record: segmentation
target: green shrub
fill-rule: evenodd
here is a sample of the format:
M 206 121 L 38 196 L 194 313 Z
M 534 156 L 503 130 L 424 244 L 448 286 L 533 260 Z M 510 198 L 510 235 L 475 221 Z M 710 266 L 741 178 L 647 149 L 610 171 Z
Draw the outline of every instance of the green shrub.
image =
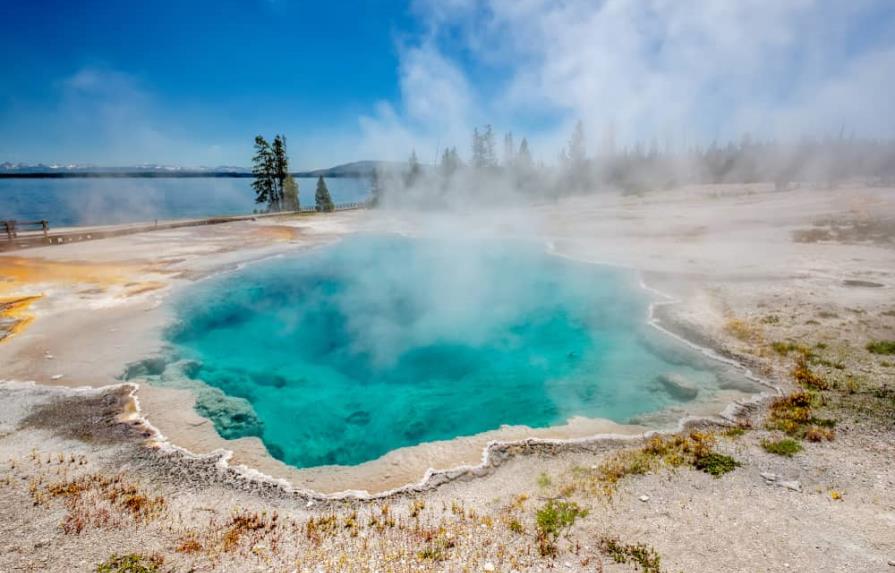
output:
M 884 340 L 880 341 L 872 341 L 866 345 L 866 349 L 873 354 L 886 355 L 891 355 L 895 354 L 895 341 L 891 340 Z
M 577 518 L 586 516 L 588 512 L 573 502 L 550 500 L 536 513 L 536 524 L 540 553 L 545 556 L 551 556 L 556 554 L 556 542 L 562 532 L 573 525 Z
M 787 457 L 791 457 L 802 450 L 801 444 L 797 441 L 790 438 L 785 438 L 778 440 L 766 440 L 762 441 L 762 446 L 766 451 L 770 453 Z
M 695 468 L 711 475 L 717 477 L 732 471 L 741 464 L 731 457 L 726 455 L 715 452 L 711 452 L 696 458 L 694 465 Z
M 164 560 L 159 556 L 152 556 L 148 557 L 138 554 L 130 554 L 122 556 L 113 555 L 106 561 L 98 565 L 96 569 L 96 573 L 158 573 Z

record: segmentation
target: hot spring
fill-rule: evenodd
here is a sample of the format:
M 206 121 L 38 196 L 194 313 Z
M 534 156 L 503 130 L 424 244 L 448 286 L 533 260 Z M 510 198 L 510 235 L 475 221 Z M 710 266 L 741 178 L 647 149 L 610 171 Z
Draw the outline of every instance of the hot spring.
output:
M 730 371 L 648 325 L 649 296 L 633 271 L 575 262 L 544 253 L 543 246 L 528 243 L 445 240 L 356 235 L 336 244 L 260 262 L 190 287 L 175 303 L 178 320 L 168 333 L 172 356 L 163 367 L 138 365 L 129 374 L 194 388 L 198 395 L 197 411 L 211 420 L 224 439 L 258 435 L 273 456 L 298 468 L 335 464 L 354 466 L 401 447 L 471 435 L 508 425 L 557 426 L 576 416 L 627 422 L 713 395 Z

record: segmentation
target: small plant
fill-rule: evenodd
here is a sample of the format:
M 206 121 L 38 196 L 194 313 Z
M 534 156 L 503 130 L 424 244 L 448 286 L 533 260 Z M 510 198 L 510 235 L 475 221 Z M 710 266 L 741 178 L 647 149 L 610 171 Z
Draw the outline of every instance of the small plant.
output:
M 717 477 L 732 471 L 742 464 L 730 456 L 714 452 L 709 453 L 699 457 L 695 460 L 694 467 L 699 470 L 711 475 Z
M 620 564 L 633 563 L 636 568 L 644 573 L 661 573 L 661 560 L 659 554 L 652 548 L 644 544 L 625 544 L 614 538 L 605 536 L 599 541 L 599 546 L 602 552 L 609 556 L 615 562 Z
M 131 554 L 122 556 L 113 555 L 107 560 L 97 565 L 96 572 L 99 573 L 158 573 L 163 562 L 163 557 L 154 555 L 147 557 L 140 554 Z
M 808 363 L 808 356 L 803 353 L 798 359 L 795 367 L 792 372 L 793 379 L 803 388 L 815 390 L 827 390 L 831 387 L 824 378 L 812 371 Z
M 426 538 L 428 542 L 427 546 L 417 553 L 418 558 L 422 560 L 435 561 L 444 561 L 448 559 L 449 550 L 454 547 L 455 543 L 451 540 L 444 537 L 444 530 L 432 531 Z
M 835 431 L 831 428 L 812 425 L 805 432 L 804 438 L 808 441 L 812 442 L 833 441 L 835 436 Z
M 786 457 L 791 457 L 802 450 L 801 444 L 797 441 L 791 438 L 785 438 L 778 440 L 762 440 L 762 447 L 769 453 Z
M 797 436 L 801 434 L 805 425 L 812 420 L 812 396 L 806 392 L 800 391 L 774 399 L 770 405 L 766 427 L 772 430 L 779 430 L 789 435 Z
M 410 513 L 411 518 L 417 518 L 425 507 L 425 502 L 422 500 L 414 500 L 411 506 Z
M 727 319 L 725 326 L 725 330 L 734 337 L 744 342 L 749 342 L 756 343 L 761 342 L 763 336 L 759 326 L 751 324 L 746 321 L 732 317 Z
M 549 475 L 545 473 L 541 473 L 537 479 L 537 485 L 542 488 L 547 488 L 553 483 Z
M 556 542 L 563 531 L 572 526 L 577 518 L 587 516 L 588 510 L 579 507 L 576 503 L 550 500 L 536 513 L 536 524 L 539 549 L 542 556 L 554 556 L 557 552 Z
M 740 426 L 735 426 L 726 429 L 723 433 L 724 436 L 730 438 L 734 439 L 742 436 L 747 432 L 747 428 Z
M 202 545 L 193 532 L 182 537 L 179 541 L 175 551 L 179 553 L 190 554 L 197 553 L 203 549 Z
M 884 340 L 880 341 L 872 341 L 866 345 L 866 349 L 873 354 L 884 355 L 895 355 L 895 340 Z
M 523 534 L 525 530 L 523 525 L 519 520 L 515 518 L 511 518 L 507 524 L 508 529 L 512 532 L 518 534 Z

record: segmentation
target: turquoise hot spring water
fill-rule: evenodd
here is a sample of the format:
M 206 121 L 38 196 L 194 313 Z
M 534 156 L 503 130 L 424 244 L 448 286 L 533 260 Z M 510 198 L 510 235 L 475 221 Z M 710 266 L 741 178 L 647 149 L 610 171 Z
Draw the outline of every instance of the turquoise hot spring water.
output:
M 648 325 L 649 293 L 640 287 L 635 271 L 576 262 L 546 254 L 542 245 L 520 242 L 444 240 L 358 234 L 335 244 L 258 262 L 191 286 L 174 301 L 178 321 L 166 333 L 172 349 L 162 364 L 152 360 L 132 366 L 127 376 L 145 376 L 158 383 L 192 387 L 198 394 L 197 410 L 213 421 L 222 437 L 259 436 L 274 457 L 299 468 L 333 464 L 352 465 L 371 460 L 397 448 L 470 435 L 509 425 L 552 426 L 580 416 L 625 422 L 716 392 L 725 367 Z

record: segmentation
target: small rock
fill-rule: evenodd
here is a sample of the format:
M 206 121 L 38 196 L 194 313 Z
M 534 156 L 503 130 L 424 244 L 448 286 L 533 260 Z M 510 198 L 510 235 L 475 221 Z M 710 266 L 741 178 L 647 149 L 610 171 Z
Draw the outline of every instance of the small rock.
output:
M 314 506 L 314 502 L 313 500 L 309 500 L 306 505 L 307 508 L 311 508 Z
M 647 495 L 641 495 L 638 499 L 642 502 L 646 502 L 650 500 L 650 497 Z
M 888 563 L 889 566 L 895 567 L 895 560 L 889 560 Z
M 491 572 L 495 571 L 495 567 L 493 563 L 489 562 L 486 562 L 483 567 L 483 571 L 490 572 Z
M 54 355 L 50 354 L 51 353 L 46 353 L 45 356 L 46 359 L 50 359 L 50 360 L 54 359 Z
M 62 374 L 56 374 L 51 376 L 51 380 L 58 380 L 62 378 L 63 378 L 64 375 Z
M 789 489 L 793 491 L 800 492 L 802 491 L 802 487 L 799 481 L 782 481 L 777 483 L 782 487 Z
M 771 482 L 776 481 L 778 480 L 778 476 L 776 474 L 768 472 L 761 472 L 761 477 L 767 481 Z

